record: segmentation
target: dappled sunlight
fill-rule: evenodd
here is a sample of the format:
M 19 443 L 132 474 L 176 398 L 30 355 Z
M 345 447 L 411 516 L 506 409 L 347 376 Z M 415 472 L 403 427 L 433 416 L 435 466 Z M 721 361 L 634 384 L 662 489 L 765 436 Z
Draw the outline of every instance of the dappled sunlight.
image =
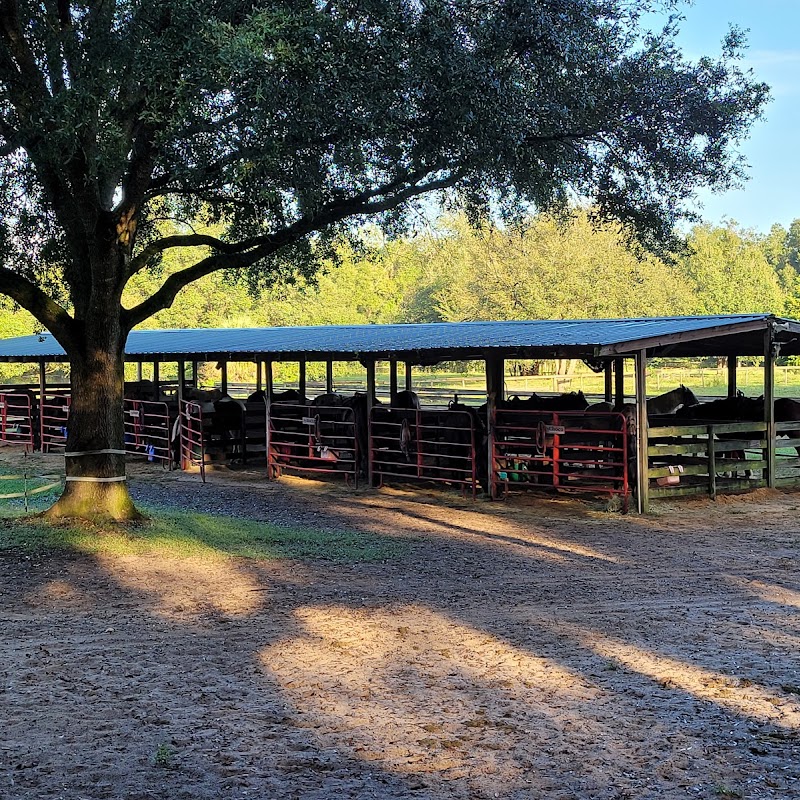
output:
M 192 558 L 172 558 L 160 556 L 109 556 L 100 553 L 95 557 L 105 571 L 122 587 L 142 595 L 153 613 L 165 618 L 183 620 L 205 614 L 219 614 L 232 617 L 246 617 L 263 605 L 269 592 L 262 582 L 242 571 L 233 561 L 211 560 Z
M 354 609 L 343 607 L 302 607 L 294 615 L 301 633 L 262 649 L 259 660 L 306 718 L 304 724 L 355 756 L 399 773 L 433 773 L 467 779 L 475 790 L 491 792 L 493 786 L 525 785 L 525 776 L 543 767 L 567 746 L 593 755 L 569 763 L 600 787 L 612 779 L 601 766 L 610 757 L 622 768 L 627 764 L 630 733 L 623 740 L 616 730 L 597 716 L 597 709 L 614 697 L 579 673 L 544 657 L 534 655 L 492 635 L 417 605 L 393 609 Z
M 25 600 L 30 604 L 41 605 L 46 608 L 52 608 L 66 610 L 77 610 L 93 607 L 94 599 L 91 594 L 69 581 L 62 579 L 56 579 L 47 582 L 27 594 Z
M 788 588 L 775 583 L 769 583 L 757 580 L 752 580 L 735 576 L 727 576 L 728 581 L 740 589 L 765 601 L 783 606 L 790 606 L 800 610 L 800 591 Z
M 737 677 L 671 657 L 618 638 L 606 635 L 593 630 L 558 622 L 559 631 L 568 633 L 580 646 L 593 651 L 601 657 L 651 679 L 664 688 L 682 690 L 701 700 L 709 701 L 742 717 L 778 725 L 782 727 L 800 731 L 800 703 L 796 696 L 789 696 L 777 688 L 773 690 L 757 685 L 745 676 Z
M 532 524 L 522 524 L 492 517 L 491 532 L 486 529 L 486 516 L 472 508 L 465 509 L 415 501 L 404 498 L 360 497 L 358 503 L 331 504 L 328 509 L 347 518 L 359 521 L 361 525 L 370 524 L 369 516 L 365 520 L 365 510 L 377 509 L 384 513 L 388 512 L 397 514 L 396 522 L 406 532 L 429 532 L 448 537 L 465 536 L 494 544 L 524 551 L 536 548 L 538 557 L 565 562 L 576 556 L 616 564 L 629 563 L 619 555 L 610 555 L 584 544 L 555 537 L 543 528 Z M 385 525 L 372 523 L 379 531 L 384 532 Z

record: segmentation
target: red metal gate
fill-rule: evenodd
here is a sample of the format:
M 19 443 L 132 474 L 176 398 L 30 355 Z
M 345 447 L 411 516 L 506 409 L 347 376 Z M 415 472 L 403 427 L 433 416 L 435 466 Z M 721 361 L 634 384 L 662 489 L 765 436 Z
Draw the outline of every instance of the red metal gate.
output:
M 40 398 L 40 439 L 42 452 L 49 452 L 53 449 L 57 449 L 66 447 L 67 426 L 71 401 L 70 395 L 64 394 L 45 395 Z
M 193 466 L 198 466 L 203 482 L 205 482 L 205 448 L 203 426 L 203 416 L 201 407 L 198 403 L 181 400 L 179 407 L 179 428 L 181 468 L 185 470 Z
M 377 405 L 370 411 L 369 426 L 369 454 L 374 476 L 381 482 L 387 477 L 428 482 L 440 482 L 458 486 L 476 496 L 478 488 L 475 420 L 469 412 L 447 410 L 393 409 Z
M 143 455 L 150 461 L 159 461 L 171 468 L 172 462 L 170 439 L 170 421 L 167 403 L 159 402 L 124 399 L 125 452 L 132 455 Z
M 560 491 L 621 495 L 626 510 L 629 495 L 628 444 L 627 420 L 623 414 L 606 412 L 547 412 L 499 409 L 494 412 L 494 420 L 490 421 L 492 460 L 490 480 L 492 497 L 497 497 L 501 489 L 506 494 L 510 488 L 549 488 Z
M 277 478 L 286 469 L 302 473 L 341 474 L 347 482 L 357 486 L 359 467 L 359 454 L 357 424 L 354 410 L 347 406 L 310 406 L 280 403 L 271 403 L 268 409 L 268 464 L 270 477 Z
M 0 393 L 0 443 L 22 445 L 28 450 L 33 451 L 35 444 L 35 431 L 31 398 L 28 394 Z

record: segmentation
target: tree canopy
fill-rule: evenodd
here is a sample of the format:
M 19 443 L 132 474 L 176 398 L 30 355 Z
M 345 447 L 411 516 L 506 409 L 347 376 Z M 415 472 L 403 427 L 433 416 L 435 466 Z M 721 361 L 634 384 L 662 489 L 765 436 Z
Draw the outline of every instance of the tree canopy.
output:
M 246 271 L 252 285 L 268 285 L 288 274 L 312 275 L 334 237 L 365 217 L 375 217 L 387 232 L 401 230 L 418 197 L 434 192 L 476 220 L 490 213 L 509 219 L 533 209 L 557 209 L 575 196 L 591 200 L 599 218 L 621 220 L 648 245 L 668 241 L 698 187 L 725 189 L 744 177 L 736 147 L 766 103 L 768 89 L 740 67 L 743 35 L 731 29 L 718 56 L 687 60 L 676 45 L 678 17 L 653 34 L 642 27 L 643 12 L 680 3 L 619 0 L 287 0 L 99 0 L 95 2 L 0 0 L 0 289 L 49 328 L 69 354 L 73 387 L 68 451 L 116 451 L 121 440 L 121 354 L 129 330 L 172 304 L 181 288 L 220 269 Z M 67 460 L 68 495 L 78 495 L 80 480 L 124 481 L 121 458 Z M 127 283 L 141 271 L 158 271 L 165 253 L 185 251 L 184 265 L 130 307 L 120 303 Z M 187 229 L 164 235 L 163 219 L 216 226 L 219 235 Z

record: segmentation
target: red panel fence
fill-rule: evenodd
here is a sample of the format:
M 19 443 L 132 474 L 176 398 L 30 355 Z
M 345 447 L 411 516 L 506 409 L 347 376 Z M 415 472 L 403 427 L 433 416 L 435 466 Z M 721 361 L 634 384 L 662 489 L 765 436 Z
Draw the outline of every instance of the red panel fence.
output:
M 281 403 L 271 403 L 268 412 L 268 461 L 270 477 L 277 478 L 285 470 L 309 474 L 342 475 L 347 482 L 357 486 L 359 469 L 359 454 L 357 420 L 353 409 L 346 406 L 310 406 Z
M 35 447 L 35 436 L 34 407 L 31 396 L 27 394 L 11 393 L 0 393 L 0 442 L 7 444 L 23 445 L 27 450 L 33 451 Z
M 159 461 L 169 468 L 172 464 L 170 440 L 171 428 L 167 403 L 125 399 L 124 404 L 125 450 L 127 454 L 144 456 L 150 461 Z
M 440 482 L 457 486 L 475 496 L 478 490 L 478 455 L 476 449 L 477 432 L 474 417 L 466 411 L 405 409 L 393 409 L 377 405 L 370 411 L 369 426 L 369 450 L 374 478 L 381 483 L 387 478 L 396 478 L 402 481 Z
M 501 409 L 496 411 L 492 423 L 492 467 L 490 479 L 492 496 L 508 492 L 510 488 L 551 488 L 557 491 L 620 495 L 626 508 L 629 494 L 629 441 L 626 418 L 623 414 L 604 412 L 547 412 Z

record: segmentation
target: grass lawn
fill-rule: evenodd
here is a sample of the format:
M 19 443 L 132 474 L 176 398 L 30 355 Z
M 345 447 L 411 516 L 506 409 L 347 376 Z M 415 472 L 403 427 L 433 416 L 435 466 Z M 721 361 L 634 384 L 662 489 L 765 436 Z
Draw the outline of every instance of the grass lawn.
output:
M 50 550 L 71 550 L 88 554 L 119 555 L 162 555 L 167 557 L 217 559 L 237 557 L 261 560 L 285 559 L 302 560 L 322 560 L 351 563 L 364 562 L 383 562 L 401 555 L 407 548 L 406 542 L 357 532 L 283 527 L 264 522 L 238 519 L 199 513 L 144 508 L 150 519 L 142 522 L 124 525 L 83 522 L 49 522 L 35 516 L 7 515 L 0 516 L 0 550 L 17 549 L 40 553 Z

